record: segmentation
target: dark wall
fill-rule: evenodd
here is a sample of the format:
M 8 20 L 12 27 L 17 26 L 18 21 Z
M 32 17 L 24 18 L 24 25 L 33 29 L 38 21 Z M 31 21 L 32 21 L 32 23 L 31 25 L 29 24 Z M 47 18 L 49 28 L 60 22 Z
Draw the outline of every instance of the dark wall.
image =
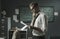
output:
M 0 1 L 0 14 L 1 12 L 1 0 Z M 1 16 L 0 15 L 0 17 L 1 17 Z
M 22 6 L 28 6 L 29 4 L 30 3 L 34 1 L 39 3 L 39 6 L 54 6 L 55 12 L 56 10 L 59 14 L 59 16 L 57 16 L 55 22 L 49 23 L 48 30 L 48 34 L 52 36 L 60 36 L 60 0 L 2 0 L 2 9 L 6 9 L 7 15 L 7 17 L 9 17 L 13 15 L 14 13 L 14 9 L 16 8 L 20 8 Z
M 1 0 L 0 1 L 0 11 L 1 9 Z
M 1 0 L 0 1 L 0 21 L 1 19 Z M 1 24 L 1 20 L 0 23 Z M 2 25 L 0 25 L 0 26 L 1 26 Z

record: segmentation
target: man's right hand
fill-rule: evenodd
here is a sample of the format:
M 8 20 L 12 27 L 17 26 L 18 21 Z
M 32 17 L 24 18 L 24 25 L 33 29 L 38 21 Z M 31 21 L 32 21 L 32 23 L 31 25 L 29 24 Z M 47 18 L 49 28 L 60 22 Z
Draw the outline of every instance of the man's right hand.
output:
M 29 25 L 28 24 L 27 28 L 32 29 L 33 29 L 33 26 Z

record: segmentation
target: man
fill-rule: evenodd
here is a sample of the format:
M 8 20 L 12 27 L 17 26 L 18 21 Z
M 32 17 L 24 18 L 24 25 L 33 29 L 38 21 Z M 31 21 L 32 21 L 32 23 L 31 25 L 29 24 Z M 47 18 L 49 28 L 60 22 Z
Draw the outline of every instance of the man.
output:
M 40 12 L 39 8 L 38 3 L 34 3 L 32 2 L 29 6 L 33 13 L 32 14 L 33 18 L 30 26 L 27 27 L 33 29 L 32 33 L 33 35 L 33 39 L 45 39 L 45 34 L 47 31 L 48 22 L 47 17 L 43 12 Z M 13 35 L 12 39 L 16 39 L 16 33 L 19 31 L 17 30 L 16 30 Z
M 45 35 L 47 31 L 48 22 L 47 17 L 43 12 L 40 12 L 39 8 L 38 3 L 36 3 L 32 2 L 29 6 L 32 11 L 32 15 L 33 17 L 31 25 L 29 28 L 33 29 L 32 33 L 33 35 L 33 39 L 45 39 Z

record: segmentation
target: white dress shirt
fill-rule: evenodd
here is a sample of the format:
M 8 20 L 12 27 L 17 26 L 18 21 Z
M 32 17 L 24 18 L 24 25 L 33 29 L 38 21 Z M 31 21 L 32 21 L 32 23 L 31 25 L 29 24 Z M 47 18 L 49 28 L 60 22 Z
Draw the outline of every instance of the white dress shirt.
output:
M 42 12 L 38 12 L 40 13 L 38 17 L 36 19 L 34 25 L 34 27 L 40 28 L 43 32 L 40 32 L 34 29 L 33 30 L 32 32 L 33 36 L 40 36 L 45 35 L 45 30 L 47 30 L 47 26 L 45 24 L 45 19 L 44 15 L 46 15 Z

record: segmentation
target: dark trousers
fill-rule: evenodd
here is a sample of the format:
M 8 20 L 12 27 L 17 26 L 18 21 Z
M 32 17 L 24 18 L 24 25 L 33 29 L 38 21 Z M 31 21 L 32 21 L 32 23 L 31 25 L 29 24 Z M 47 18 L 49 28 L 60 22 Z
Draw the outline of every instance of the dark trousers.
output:
M 45 36 L 33 36 L 32 39 L 45 39 Z

